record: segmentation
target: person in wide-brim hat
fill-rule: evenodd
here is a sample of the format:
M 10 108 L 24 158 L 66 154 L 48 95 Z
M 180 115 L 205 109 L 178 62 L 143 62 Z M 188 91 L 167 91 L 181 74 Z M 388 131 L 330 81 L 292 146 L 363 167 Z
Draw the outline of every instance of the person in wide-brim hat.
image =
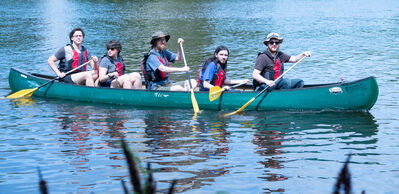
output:
M 156 31 L 151 38 L 151 43 L 152 49 L 146 54 L 147 58 L 143 62 L 143 71 L 145 71 L 146 77 L 145 75 L 146 88 L 152 90 L 164 90 L 185 91 L 189 91 L 188 81 L 174 82 L 176 83 L 169 82 L 169 73 L 178 72 L 187 72 L 191 69 L 186 65 L 183 67 L 174 67 L 170 66 L 170 63 L 174 63 L 183 59 L 183 50 L 182 45 L 184 41 L 182 38 L 178 38 L 177 42 L 179 46 L 177 54 L 169 51 L 166 43 L 170 38 L 170 36 L 160 31 Z M 196 80 L 192 79 L 191 80 L 192 85 L 196 84 Z
M 170 35 L 164 35 L 166 34 L 161 31 L 158 31 L 156 32 L 152 35 L 152 37 L 150 42 L 153 46 L 154 44 L 158 39 L 165 38 L 165 39 L 167 43 L 170 38 Z
M 272 39 L 276 39 L 280 41 L 280 45 L 283 41 L 283 38 L 277 33 L 269 33 L 266 37 L 264 41 L 264 44 L 267 45 L 270 41 Z

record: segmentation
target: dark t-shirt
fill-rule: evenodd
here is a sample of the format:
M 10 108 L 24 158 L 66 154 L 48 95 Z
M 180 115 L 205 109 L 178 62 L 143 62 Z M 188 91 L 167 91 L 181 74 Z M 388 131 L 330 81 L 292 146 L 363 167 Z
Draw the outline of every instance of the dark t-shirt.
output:
M 261 75 L 265 72 L 269 71 L 273 71 L 274 66 L 275 64 L 274 60 L 265 54 L 260 54 L 257 59 L 254 68 L 260 71 L 261 71 Z M 289 60 L 291 56 L 279 51 L 277 55 L 284 63 L 289 61 Z M 272 56 L 269 51 L 265 51 L 268 52 L 270 56 Z

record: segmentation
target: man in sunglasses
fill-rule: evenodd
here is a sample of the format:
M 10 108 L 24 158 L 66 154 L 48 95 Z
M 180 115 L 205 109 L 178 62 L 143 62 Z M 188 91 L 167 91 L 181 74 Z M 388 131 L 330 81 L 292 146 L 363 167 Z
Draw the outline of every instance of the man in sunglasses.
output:
M 309 51 L 304 52 L 296 56 L 291 56 L 279 51 L 279 45 L 283 42 L 283 38 L 277 33 L 271 33 L 266 36 L 264 43 L 267 47 L 266 51 L 262 53 L 259 53 L 255 64 L 254 70 L 252 75 L 254 88 L 256 91 L 260 91 L 267 87 L 271 90 L 276 89 L 281 89 L 300 88 L 304 86 L 303 80 L 299 79 L 294 79 L 282 78 L 275 82 L 274 80 L 278 78 L 284 71 L 284 63 L 294 63 L 298 61 L 305 56 L 309 57 L 312 53 Z
M 186 72 L 190 70 L 189 66 L 183 67 L 170 67 L 169 62 L 173 63 L 179 61 L 183 59 L 181 46 L 184 41 L 181 37 L 178 40 L 179 49 L 177 54 L 171 52 L 166 49 L 166 44 L 170 38 L 170 35 L 165 35 L 163 32 L 159 31 L 152 35 L 151 43 L 152 49 L 149 51 L 148 58 L 144 60 L 143 65 L 143 72 L 145 76 L 146 85 L 147 89 L 154 90 L 164 90 L 185 91 L 189 90 L 188 82 L 183 81 L 171 84 L 168 79 L 169 75 L 167 74 L 174 72 Z M 196 81 L 192 79 L 192 84 L 196 85 Z

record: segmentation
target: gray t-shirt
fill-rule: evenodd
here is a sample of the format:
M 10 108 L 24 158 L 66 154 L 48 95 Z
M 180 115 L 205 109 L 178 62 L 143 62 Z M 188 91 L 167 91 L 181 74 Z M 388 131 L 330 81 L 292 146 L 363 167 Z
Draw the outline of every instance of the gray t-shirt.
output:
M 117 64 L 112 63 L 108 57 L 103 57 L 100 62 L 100 67 L 105 68 L 107 69 L 107 73 L 112 73 L 116 71 L 117 71 Z M 121 74 L 122 76 L 125 72 L 125 66 L 123 62 L 122 63 L 122 58 L 119 56 L 118 58 L 113 61 L 116 62 L 121 63 L 122 67 L 119 68 L 122 68 L 118 70 L 121 70 Z
M 153 71 L 157 70 L 160 65 L 162 65 L 162 63 L 159 59 L 158 57 L 160 57 L 163 62 L 163 65 L 168 67 L 167 61 L 170 61 L 168 62 L 174 63 L 177 55 L 167 50 L 166 49 L 160 52 L 158 52 L 153 49 L 150 52 L 150 54 L 146 62 L 147 65 L 146 66 L 151 68 Z M 148 68 L 147 70 L 149 70 Z

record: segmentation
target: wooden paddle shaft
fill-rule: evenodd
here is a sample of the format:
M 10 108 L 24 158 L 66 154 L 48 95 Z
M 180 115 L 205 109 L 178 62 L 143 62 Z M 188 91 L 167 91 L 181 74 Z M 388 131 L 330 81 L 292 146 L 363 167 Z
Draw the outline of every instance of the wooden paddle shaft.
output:
M 184 45 L 180 44 L 181 49 L 184 63 L 185 65 L 185 67 L 187 67 L 187 63 L 185 57 L 183 46 Z M 187 77 L 189 84 L 191 90 L 192 86 L 189 72 L 187 72 Z

